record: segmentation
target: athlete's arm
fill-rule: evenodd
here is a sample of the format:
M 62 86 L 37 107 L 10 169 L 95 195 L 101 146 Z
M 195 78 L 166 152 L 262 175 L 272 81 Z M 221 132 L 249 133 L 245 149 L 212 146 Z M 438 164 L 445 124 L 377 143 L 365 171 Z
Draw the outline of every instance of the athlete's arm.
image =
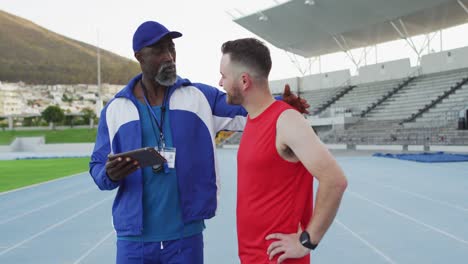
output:
M 312 175 L 319 181 L 319 185 L 316 196 L 314 213 L 305 230 L 309 233 L 312 244 L 318 244 L 333 221 L 337 212 L 342 196 L 348 184 L 343 172 L 332 155 L 316 135 L 306 119 L 301 114 L 294 110 L 286 110 L 280 116 L 277 122 L 277 148 L 281 156 L 285 155 L 283 150 L 289 150 L 288 153 L 292 153 L 292 158 L 287 160 L 299 160 Z M 267 250 L 271 260 L 278 253 L 285 252 L 278 258 L 278 264 L 288 258 L 299 258 L 309 254 L 309 250 L 300 244 L 299 239 L 300 231 L 295 234 L 270 234 L 266 239 L 277 239 L 278 241 L 273 242 Z

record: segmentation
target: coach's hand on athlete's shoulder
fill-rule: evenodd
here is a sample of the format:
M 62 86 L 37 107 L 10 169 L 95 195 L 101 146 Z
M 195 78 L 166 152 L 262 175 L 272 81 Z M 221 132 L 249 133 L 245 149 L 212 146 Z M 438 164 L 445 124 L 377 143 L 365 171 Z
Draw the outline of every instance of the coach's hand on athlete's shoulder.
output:
M 121 180 L 138 169 L 139 167 L 140 169 L 138 162 L 134 160 L 129 157 L 120 157 L 114 158 L 111 156 L 109 156 L 106 162 L 106 172 L 108 176 L 111 180 L 116 182 Z

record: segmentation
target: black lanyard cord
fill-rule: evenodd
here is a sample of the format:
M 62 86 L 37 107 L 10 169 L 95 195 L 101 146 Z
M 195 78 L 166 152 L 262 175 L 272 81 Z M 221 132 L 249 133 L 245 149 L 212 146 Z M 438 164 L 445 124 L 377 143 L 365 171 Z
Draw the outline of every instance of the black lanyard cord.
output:
M 158 144 L 160 149 L 161 149 L 160 143 L 164 149 L 165 146 L 163 129 L 164 123 L 166 106 L 167 94 L 167 89 L 164 93 L 163 102 L 161 108 L 161 117 L 160 115 L 161 125 L 158 121 L 156 115 L 153 110 L 148 100 L 148 95 L 147 90 L 142 80 L 140 80 L 140 82 L 144 92 L 144 96 L 145 102 L 150 113 L 150 115 L 152 115 L 160 133 L 160 139 Z M 152 121 L 151 123 L 152 124 L 154 131 L 155 129 Z

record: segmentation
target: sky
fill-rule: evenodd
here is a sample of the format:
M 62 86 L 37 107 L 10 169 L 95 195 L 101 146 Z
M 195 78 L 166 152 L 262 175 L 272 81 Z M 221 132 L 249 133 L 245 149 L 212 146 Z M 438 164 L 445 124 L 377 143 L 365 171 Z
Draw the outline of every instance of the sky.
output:
M 259 37 L 232 21 L 234 17 L 250 14 L 286 1 L 287 0 L 200 0 L 196 1 L 184 0 L 132 0 L 83 0 L 77 1 L 55 0 L 0 0 L 0 9 L 31 21 L 47 29 L 68 37 L 97 46 L 133 60 L 132 39 L 134 31 L 143 21 L 152 20 L 160 22 L 169 29 L 181 32 L 183 37 L 175 40 L 177 55 L 177 64 L 178 74 L 195 82 L 202 82 L 219 88 L 218 81 L 220 77 L 219 68 L 219 61 L 221 57 L 220 47 L 225 41 L 245 37 Z M 267 43 L 272 55 L 273 65 L 270 75 L 271 80 L 301 76 L 305 70 L 309 70 L 306 74 L 332 71 L 350 68 L 353 74 L 356 69 L 343 52 L 322 56 L 320 67 L 317 59 L 309 68 L 308 60 L 296 55 L 296 63 L 291 62 L 291 56 Z M 376 57 L 372 49 L 368 52 L 367 64 L 409 57 L 414 66 L 418 58 L 403 40 L 380 44 Z M 468 46 L 468 38 L 459 36 L 468 36 L 468 24 L 443 31 L 443 50 Z M 431 46 L 434 51 L 440 51 L 440 35 L 434 33 Z M 358 57 L 362 54 L 362 50 L 353 50 L 354 55 Z M 423 37 L 415 37 L 414 42 L 422 43 Z

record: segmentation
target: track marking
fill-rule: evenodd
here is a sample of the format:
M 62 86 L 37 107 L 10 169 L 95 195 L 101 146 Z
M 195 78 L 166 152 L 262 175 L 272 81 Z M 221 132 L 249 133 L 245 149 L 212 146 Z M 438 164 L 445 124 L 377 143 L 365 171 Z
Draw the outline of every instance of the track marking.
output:
M 468 247 L 468 241 L 467 241 L 452 234 L 435 227 L 425 223 L 408 215 L 391 208 L 379 203 L 369 199 L 363 196 L 351 191 L 347 191 L 347 194 L 348 193 L 359 198 L 375 205 L 385 210 L 397 215 L 401 217 L 409 220 L 417 224 L 425 227 L 435 232 L 443 235 L 459 242 L 464 244 Z
M 347 231 L 351 233 L 353 236 L 359 240 L 373 251 L 384 259 L 389 263 L 394 264 L 396 264 L 396 262 L 386 255 L 380 250 L 376 247 L 353 231 L 348 227 L 340 221 L 337 219 L 334 220 L 334 221 Z
M 55 228 L 84 213 L 96 207 L 109 200 L 114 198 L 115 197 L 111 196 L 107 198 L 106 198 L 99 202 L 91 206 L 86 208 L 67 218 L 57 223 L 52 225 L 30 237 L 0 252 L 0 256 L 5 254 L 21 246 L 26 243 Z
M 381 185 L 384 186 L 384 187 L 398 191 L 404 193 L 429 201 L 450 207 L 464 212 L 468 212 L 468 208 L 466 208 L 462 206 L 457 204 L 451 203 L 445 201 L 434 199 L 430 197 L 414 192 L 402 189 L 398 187 L 393 186 L 384 184 Z
M 8 222 L 12 221 L 25 216 L 41 210 L 47 208 L 64 201 L 72 198 L 79 195 L 84 193 L 89 192 L 96 188 L 92 187 L 94 188 L 89 188 L 83 191 L 67 196 L 64 198 L 42 206 L 38 207 L 34 209 L 15 216 L 7 219 L 3 220 L 0 221 L 0 225 L 4 224 Z
M 103 243 L 111 236 L 116 233 L 115 232 L 114 230 L 109 233 L 97 243 L 91 248 L 87 251 L 79 258 L 74 262 L 72 263 L 74 264 L 78 264 L 84 259 L 88 256 L 97 248 Z

